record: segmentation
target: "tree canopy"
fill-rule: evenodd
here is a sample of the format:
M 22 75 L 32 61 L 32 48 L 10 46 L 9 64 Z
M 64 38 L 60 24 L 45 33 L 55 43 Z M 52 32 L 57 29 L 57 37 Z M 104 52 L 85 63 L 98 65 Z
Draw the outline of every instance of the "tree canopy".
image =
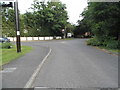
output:
M 31 12 L 27 12 L 23 14 L 20 14 L 20 26 L 21 36 L 63 36 L 62 29 L 65 29 L 68 23 L 68 21 L 67 23 L 68 17 L 66 9 L 66 5 L 61 2 L 46 2 L 48 3 L 36 1 L 34 0 L 34 1 L 30 8 L 31 10 Z M 16 36 L 15 25 L 15 13 L 13 8 L 3 8 L 2 11 L 2 23 L 3 31 L 2 29 L 3 36 L 14 36 L 12 37 Z
M 94 38 L 93 44 L 94 43 L 98 43 L 93 45 L 99 45 L 110 46 L 112 45 L 117 47 L 114 48 L 117 48 L 118 43 L 114 40 L 118 40 L 119 39 L 120 29 L 119 25 L 120 23 L 120 2 L 90 2 L 89 1 L 88 6 L 83 12 L 81 15 L 84 17 L 83 20 L 79 21 L 79 26 L 78 24 L 77 29 L 76 31 L 80 33 L 83 32 L 83 33 L 87 31 L 91 32 L 93 34 Z M 116 42 L 116 45 L 113 45 L 113 43 L 115 44 Z M 109 42 L 109 45 L 108 44 Z
M 83 20 L 79 21 L 79 23 L 78 28 L 79 26 L 78 30 L 77 28 L 78 32 L 84 32 L 89 31 L 91 32 L 100 39 L 103 39 L 103 41 L 105 37 L 105 39 L 109 38 L 113 38 L 118 39 L 118 35 L 120 27 L 119 28 L 120 18 L 119 20 L 120 16 L 120 2 L 90 2 L 89 4 L 88 2 L 88 7 L 85 9 L 81 15 L 84 17 Z
M 67 13 L 65 4 L 63 4 L 60 2 L 48 2 L 46 3 L 42 2 L 34 1 L 34 5 L 33 3 L 31 9 L 34 11 L 32 12 L 27 12 L 24 14 L 25 26 L 28 31 L 29 35 L 32 36 L 62 36 L 62 31 L 60 30 L 64 29 L 67 23 L 68 16 Z

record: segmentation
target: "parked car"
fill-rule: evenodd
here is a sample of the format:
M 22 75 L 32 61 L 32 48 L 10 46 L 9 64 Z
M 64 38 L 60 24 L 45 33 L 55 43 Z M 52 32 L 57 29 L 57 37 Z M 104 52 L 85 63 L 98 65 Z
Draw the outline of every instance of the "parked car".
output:
M 7 38 L 0 37 L 0 42 L 3 42 L 1 43 L 5 42 L 9 42 L 11 41 Z

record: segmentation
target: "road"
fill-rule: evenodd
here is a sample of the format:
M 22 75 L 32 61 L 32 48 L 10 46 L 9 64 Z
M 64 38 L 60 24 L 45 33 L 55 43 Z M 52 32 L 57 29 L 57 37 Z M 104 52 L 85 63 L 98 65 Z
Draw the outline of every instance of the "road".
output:
M 23 41 L 22 45 L 27 45 L 31 46 L 35 48 L 35 51 L 32 52 L 27 54 L 28 56 L 31 55 L 36 58 L 33 63 L 32 59 L 28 60 L 23 60 L 24 57 L 20 58 L 20 60 L 13 61 L 13 62 L 3 67 L 16 67 L 19 69 L 9 73 L 4 73 L 3 76 L 3 86 L 4 88 L 13 87 L 13 88 L 18 87 L 24 87 L 25 83 L 27 83 L 27 82 L 37 66 L 50 49 L 47 48 L 51 48 L 52 50 L 51 54 L 49 56 L 43 65 L 32 86 L 32 87 L 37 88 L 45 87 L 56 88 L 72 88 L 91 87 L 96 87 L 105 88 L 109 87 L 113 88 L 118 87 L 118 57 L 107 53 L 97 49 L 90 46 L 86 46 L 85 43 L 85 39 L 76 39 L 72 40 L 64 40 L 44 41 L 24 42 Z M 17 78 L 19 81 L 21 82 L 17 82 Z M 43 53 L 39 52 L 42 50 Z M 13 83 L 9 82 L 13 81 Z M 36 59 L 39 58 L 39 60 Z M 37 53 L 32 53 L 35 52 Z M 20 72 L 19 70 L 20 67 Z

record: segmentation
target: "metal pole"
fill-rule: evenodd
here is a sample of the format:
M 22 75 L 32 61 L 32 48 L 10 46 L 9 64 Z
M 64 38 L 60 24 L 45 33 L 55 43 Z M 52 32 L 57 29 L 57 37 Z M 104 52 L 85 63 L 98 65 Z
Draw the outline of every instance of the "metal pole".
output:
M 17 2 L 14 2 L 14 6 L 15 14 L 15 18 L 16 32 L 16 41 L 17 49 L 17 53 L 21 52 L 21 47 L 20 34 L 20 26 L 18 25 L 20 25 L 19 21 L 19 17 L 18 4 L 18 0 L 15 1 Z

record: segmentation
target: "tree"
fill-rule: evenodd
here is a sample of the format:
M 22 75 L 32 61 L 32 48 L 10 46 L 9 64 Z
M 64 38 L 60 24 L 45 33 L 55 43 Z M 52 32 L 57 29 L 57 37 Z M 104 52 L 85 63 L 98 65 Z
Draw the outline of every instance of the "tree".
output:
M 16 35 L 15 30 L 15 19 L 14 10 L 12 9 L 6 8 L 2 10 L 2 35 L 5 36 L 15 36 Z
M 75 25 L 72 25 L 72 24 L 68 22 L 66 26 L 67 33 L 73 33 L 74 29 L 75 29 Z
M 88 25 L 89 30 L 92 32 L 95 37 L 95 39 L 97 42 L 98 43 L 99 41 L 99 45 L 101 45 L 110 46 L 110 44 L 113 44 L 109 42 L 112 42 L 110 41 L 118 42 L 114 40 L 118 40 L 119 36 L 117 35 L 120 33 L 119 29 L 120 29 L 119 25 L 120 21 L 120 2 L 114 3 L 116 2 L 91 2 L 88 4 L 88 8 L 82 13 L 83 18 L 84 16 L 83 22 L 84 20 L 87 28 Z M 80 23 L 81 27 L 83 24 L 84 23 Z M 107 44 L 109 43 L 109 45 Z M 117 43 L 116 44 L 117 46 Z
M 60 36 L 62 35 L 62 31 L 61 30 L 66 27 L 68 17 L 67 15 L 66 6 L 60 2 L 47 2 L 47 4 L 46 4 L 43 2 L 34 1 L 34 5 L 33 3 L 31 9 L 34 11 L 32 12 L 26 12 L 24 15 L 25 23 L 25 27 L 30 30 L 28 30 L 29 34 L 31 32 L 33 32 L 29 35 L 33 34 L 33 36 Z
M 92 31 L 93 34 L 99 38 L 102 39 L 109 37 L 116 37 L 114 38 L 118 39 L 118 33 L 119 25 L 120 19 L 119 21 L 120 15 L 120 3 L 100 2 L 90 2 L 88 5 L 88 6 L 81 15 L 84 17 L 83 19 L 79 24 L 79 25 L 81 28 L 85 26 L 85 28 L 89 29 L 88 31 Z M 83 30 L 87 31 L 85 29 Z
M 105 2 L 107 3 L 103 2 L 105 3 L 91 3 L 90 2 L 88 11 L 89 13 L 91 12 L 90 20 L 91 19 L 92 19 L 91 28 L 92 32 L 99 38 L 101 39 L 104 38 L 102 39 L 109 37 L 116 37 L 114 38 L 118 39 L 118 33 L 119 25 L 120 19 L 119 21 L 120 15 L 120 3 L 111 3 Z
M 83 37 L 84 36 L 86 32 L 90 32 L 91 33 L 90 25 L 88 24 L 89 22 L 87 18 L 85 16 L 84 19 L 80 20 L 82 21 L 78 20 L 78 24 L 75 29 L 74 32 L 75 37 Z
M 3 8 L 2 11 L 2 36 L 5 37 L 15 37 L 16 35 L 15 22 L 15 14 L 14 9 L 10 8 Z M 21 36 L 25 36 L 23 35 L 24 33 L 23 34 L 24 27 L 24 22 L 23 18 L 24 20 L 23 15 L 20 15 L 20 28 Z

